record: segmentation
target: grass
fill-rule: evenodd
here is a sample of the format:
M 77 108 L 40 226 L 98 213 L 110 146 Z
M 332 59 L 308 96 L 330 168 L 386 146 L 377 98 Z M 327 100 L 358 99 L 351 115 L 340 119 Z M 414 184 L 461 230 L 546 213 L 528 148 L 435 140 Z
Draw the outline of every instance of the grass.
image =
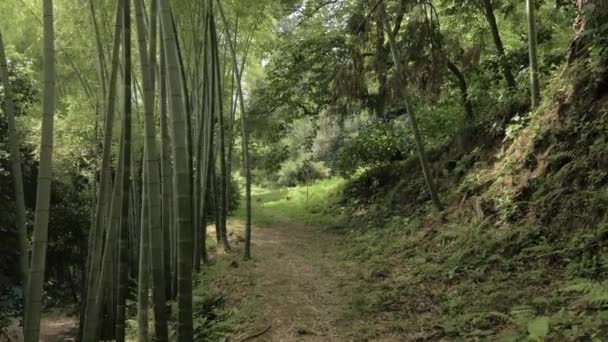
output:
M 241 253 L 224 254 L 214 259 L 212 263 L 205 266 L 200 274 L 196 275 L 193 292 L 193 300 L 195 335 L 196 341 L 221 341 L 228 335 L 239 329 L 242 324 L 252 319 L 253 310 L 252 302 L 242 298 L 247 298 L 247 293 L 243 293 L 244 289 L 249 289 L 254 285 L 253 272 L 254 263 L 241 262 Z
M 257 305 L 256 296 L 250 292 L 254 286 L 256 279 L 253 278 L 253 263 L 242 262 L 240 250 L 236 253 L 216 253 L 217 242 L 211 228 L 207 240 L 207 247 L 210 254 L 214 255 L 211 263 L 203 267 L 203 271 L 195 276 L 193 294 L 194 318 L 196 341 L 219 341 L 239 329 L 240 325 L 245 324 L 253 319 L 254 305 Z M 307 187 L 303 186 L 293 188 L 269 189 L 254 187 L 252 193 L 252 204 L 253 224 L 259 227 L 274 227 L 289 224 L 332 225 L 338 222 L 340 215 L 335 215 L 327 210 L 339 196 L 344 180 L 335 178 L 321 181 Z M 231 219 L 230 230 L 241 234 L 240 230 L 245 216 L 245 206 L 242 202 L 240 208 Z M 136 321 L 132 319 L 129 323 L 129 336 L 133 339 L 136 334 Z M 176 321 L 176 308 L 174 302 L 172 322 Z M 173 334 L 175 327 L 171 328 Z
M 233 241 L 233 246 L 237 252 L 216 254 L 217 244 L 212 227 L 206 243 L 208 250 L 213 256 L 211 263 L 203 267 L 203 271 L 195 277 L 193 297 L 196 337 L 197 341 L 218 341 L 240 329 L 254 318 L 255 306 L 259 304 L 255 290 L 256 280 L 254 274 L 255 263 L 243 262 L 238 244 Z M 337 223 L 340 215 L 334 215 L 327 210 L 338 196 L 344 181 L 340 179 L 328 179 L 306 186 L 292 188 L 270 189 L 254 187 L 252 193 L 252 205 L 253 223 L 257 228 L 274 227 L 292 224 L 303 224 L 329 226 Z M 240 235 L 245 214 L 244 201 L 229 223 L 230 230 Z
M 440 336 L 449 341 L 605 341 L 608 333 L 608 283 L 603 276 L 594 279 L 585 273 L 590 266 L 584 266 L 586 243 L 573 243 L 582 239 L 564 238 L 563 246 L 545 241 L 542 236 L 542 227 L 524 226 L 504 226 L 500 231 L 484 223 L 474 224 L 447 223 L 433 229 L 425 225 L 423 218 L 392 217 L 387 223 L 378 226 L 370 225 L 349 232 L 340 249 L 344 259 L 357 263 L 351 305 L 353 318 L 362 317 L 368 322 L 379 317 L 384 321 L 380 331 L 367 333 L 383 335 L 395 332 L 400 336 L 413 336 L 430 339 Z M 593 237 L 606 231 L 606 226 L 598 226 L 595 234 L 586 233 Z M 593 262 L 604 265 L 600 259 L 606 260 L 605 256 L 598 256 Z M 535 339 L 540 333 L 533 332 L 542 325 L 542 338 Z M 519 251 L 521 244 L 528 245 Z
M 333 178 L 314 183 L 308 186 L 300 186 L 292 188 L 268 189 L 256 187 L 252 188 L 252 218 L 253 224 L 259 227 L 269 227 L 293 223 L 326 226 L 334 226 L 340 221 L 341 213 L 329 211 L 333 203 L 339 198 L 341 188 L 345 181 L 338 178 Z M 244 202 L 234 216 L 237 220 L 243 220 L 245 216 Z

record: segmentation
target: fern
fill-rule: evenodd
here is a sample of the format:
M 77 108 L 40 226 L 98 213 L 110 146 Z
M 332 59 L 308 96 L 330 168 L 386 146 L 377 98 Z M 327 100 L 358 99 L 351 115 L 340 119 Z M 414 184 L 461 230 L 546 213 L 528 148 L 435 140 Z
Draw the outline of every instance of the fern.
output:
M 587 279 L 582 279 L 559 290 L 565 294 L 578 295 L 576 302 L 582 305 L 593 308 L 602 308 L 608 306 L 608 282 L 597 282 Z
M 586 294 L 590 292 L 598 286 L 597 282 L 593 282 L 592 280 L 586 279 L 580 279 L 574 283 L 564 287 L 558 291 L 566 294 L 570 293 L 579 294 Z
M 514 319 L 508 314 L 506 314 L 501 312 L 494 311 L 486 313 L 486 317 L 490 318 L 494 318 L 494 320 L 499 322 L 501 323 L 505 323 L 509 324 L 514 323 Z
M 509 314 L 515 324 L 519 326 L 524 326 L 534 319 L 536 315 L 536 310 L 529 306 L 521 306 L 519 307 L 513 308 Z

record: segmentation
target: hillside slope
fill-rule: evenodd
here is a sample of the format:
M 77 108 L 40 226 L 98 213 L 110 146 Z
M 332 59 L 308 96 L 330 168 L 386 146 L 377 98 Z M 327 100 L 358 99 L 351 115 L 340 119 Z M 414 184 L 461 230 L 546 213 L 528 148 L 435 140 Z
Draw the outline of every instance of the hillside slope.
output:
M 553 82 L 545 94 L 542 106 L 532 114 L 512 121 L 506 136 L 478 146 L 471 153 L 459 157 L 455 149 L 447 147 L 432 154 L 431 161 L 447 210 L 439 214 L 431 206 L 416 159 L 372 169 L 346 185 L 341 204 L 347 218 L 343 227 L 352 242 L 347 257 L 355 258 L 370 270 L 360 310 L 385 317 L 387 331 L 374 332 L 377 336 L 397 329 L 413 340 L 519 341 L 524 339 L 555 341 L 601 341 L 608 338 L 608 281 L 608 225 L 606 219 L 608 199 L 608 86 L 606 49 L 601 50 L 568 66 Z

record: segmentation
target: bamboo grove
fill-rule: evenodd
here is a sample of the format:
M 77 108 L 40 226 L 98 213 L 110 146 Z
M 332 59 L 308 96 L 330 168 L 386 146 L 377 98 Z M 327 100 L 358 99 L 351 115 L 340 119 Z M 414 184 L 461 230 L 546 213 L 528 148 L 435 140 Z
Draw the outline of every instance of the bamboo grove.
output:
M 82 341 L 125 340 L 127 298 L 133 296 L 137 302 L 137 332 L 140 341 L 173 341 L 173 330 L 178 341 L 192 341 L 194 337 L 192 296 L 193 276 L 208 259 L 206 247 L 207 227 L 213 220 L 217 242 L 227 251 L 231 249 L 227 231 L 227 219 L 230 203 L 232 159 L 237 136 L 241 132 L 243 171 L 246 176 L 247 213 L 245 259 L 250 258 L 251 218 L 251 179 L 249 167 L 246 107 L 241 84 L 247 52 L 238 50 L 236 29 L 225 17 L 221 2 L 203 1 L 197 3 L 191 21 L 193 35 L 180 35 L 176 18 L 169 0 L 115 0 L 114 7 L 113 42 L 107 47 L 101 36 L 102 27 L 97 0 L 88 0 L 89 15 L 96 45 L 99 90 L 96 94 L 99 132 L 99 158 L 96 164 L 95 190 L 82 297 L 79 334 Z M 53 0 L 44 0 L 44 92 L 42 135 L 34 234 L 29 261 L 26 233 L 20 158 L 8 70 L 2 39 L 0 34 L 0 60 L 10 132 L 12 163 L 17 201 L 21 257 L 20 270 L 25 296 L 24 333 L 25 341 L 39 341 L 47 240 L 53 145 L 53 123 L 56 93 Z M 138 126 L 143 132 L 143 148 L 137 150 L 133 132 Z M 169 326 L 170 302 L 176 302 L 177 321 L 174 327 Z M 142 104 L 143 121 L 133 117 Z M 231 93 L 223 91 L 230 81 Z
M 209 241 L 225 252 L 238 250 L 227 229 L 234 197 L 240 195 L 233 177 L 239 171 L 244 180 L 243 260 L 252 258 L 252 166 L 259 185 L 263 177 L 282 185 L 277 173 L 292 161 L 294 185 L 305 183 L 307 210 L 310 163 L 334 163 L 317 177 L 347 176 L 411 158 L 420 174 L 418 194 L 446 221 L 453 205 L 443 171 L 436 173 L 438 148 L 453 141 L 458 159 L 483 147 L 474 137 L 482 129 L 490 131 L 509 122 L 513 113 L 541 111 L 548 94 L 547 46 L 547 29 L 555 21 L 542 22 L 535 13 L 552 13 L 530 0 L 508 7 L 526 16 L 521 39 L 510 30 L 510 40 L 523 40 L 526 63 L 516 74 L 495 14 L 498 0 L 446 1 L 327 0 L 312 7 L 308 1 L 203 0 L 195 1 L 146 0 L 42 0 L 41 19 L 42 36 L 40 125 L 33 220 L 28 218 L 28 166 L 19 125 L 19 94 L 11 56 L 19 54 L 6 48 L 0 31 L 0 72 L 14 200 L 18 270 L 23 296 L 23 332 L 25 342 L 41 341 L 41 319 L 45 294 L 48 251 L 54 233 L 52 195 L 57 149 L 56 113 L 86 97 L 88 112 L 77 119 L 85 122 L 95 112 L 94 143 L 85 148 L 93 156 L 77 174 L 89 182 L 79 191 L 88 192 L 84 227 L 70 227 L 71 232 L 83 232 L 79 283 L 74 302 L 79 304 L 79 341 L 126 341 L 129 321 L 136 325 L 138 341 L 197 341 L 194 319 L 194 282 L 211 258 Z M 577 4 L 576 38 L 569 49 L 568 63 L 582 55 L 592 32 L 605 30 L 606 9 L 603 1 L 579 0 Z M 54 16 L 58 7 L 81 20 L 91 29 L 72 52 L 84 60 L 92 56 L 91 69 L 83 72 L 64 50 L 69 40 L 55 39 L 63 22 Z M 487 31 L 488 44 L 475 42 L 466 52 L 457 38 L 466 31 L 475 41 L 479 30 Z M 289 8 L 266 23 L 261 23 L 273 6 Z M 468 29 L 462 24 L 473 11 L 479 28 Z M 319 122 L 339 128 L 339 133 L 321 132 Z M 583 20 L 588 4 L 603 10 Z M 478 221 L 485 221 L 481 202 L 474 203 Z M 272 34 L 256 35 L 257 25 L 271 27 Z M 76 86 L 80 96 L 62 102 Z M 481 113 L 505 107 L 508 114 Z M 378 131 L 396 128 L 395 138 Z M 264 81 L 257 74 L 245 83 L 247 74 L 266 73 Z M 278 36 L 270 43 L 254 38 Z M 74 78 L 66 87 L 66 68 Z M 76 4 L 87 12 L 70 13 Z M 319 151 L 313 152 L 314 140 L 321 141 Z M 439 17 L 449 24 L 442 32 Z M 27 225 L 33 226 L 30 244 Z M 446 8 L 439 13 L 433 3 Z M 247 25 L 240 16 L 247 11 Z

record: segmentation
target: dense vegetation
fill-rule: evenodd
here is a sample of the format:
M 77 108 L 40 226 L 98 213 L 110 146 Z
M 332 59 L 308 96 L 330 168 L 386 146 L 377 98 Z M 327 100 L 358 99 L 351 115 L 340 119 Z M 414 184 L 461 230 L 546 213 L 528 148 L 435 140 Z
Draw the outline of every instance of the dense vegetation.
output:
M 333 335 L 298 327 L 296 335 L 317 335 L 319 340 L 412 341 L 602 341 L 608 338 L 607 208 L 608 164 L 608 5 L 602 0 L 550 1 L 536 0 L 226 0 L 186 1 L 152 0 L 55 1 L 7 0 L 0 2 L 0 45 L 0 336 L 23 335 L 26 342 L 50 338 L 43 324 L 52 309 L 76 314 L 79 330 L 69 333 L 80 340 L 219 341 L 237 335 L 266 308 L 259 270 L 274 270 L 268 259 L 292 251 L 300 266 L 329 268 L 320 284 L 351 296 L 334 323 L 345 331 Z M 275 240 L 286 245 L 278 250 L 251 230 L 282 226 Z M 302 244 L 316 244 L 310 251 L 283 234 L 288 227 Z M 301 254 L 320 253 L 327 264 Z M 314 237 L 302 233 L 302 226 L 314 227 Z M 280 329 L 269 325 L 258 334 Z M 277 331 L 271 338 L 285 340 Z

